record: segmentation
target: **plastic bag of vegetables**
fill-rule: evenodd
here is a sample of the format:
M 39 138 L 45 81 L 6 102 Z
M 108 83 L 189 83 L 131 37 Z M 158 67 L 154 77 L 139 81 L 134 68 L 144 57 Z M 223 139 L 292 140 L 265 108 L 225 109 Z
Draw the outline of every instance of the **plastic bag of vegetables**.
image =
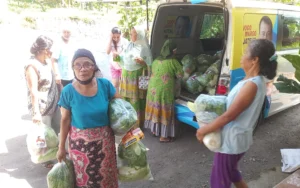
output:
M 137 113 L 133 107 L 130 103 L 122 99 L 114 99 L 114 100 L 110 102 L 109 109 L 109 111 L 110 125 L 116 136 L 122 136 L 125 134 L 136 124 L 137 120 Z
M 200 54 L 196 59 L 199 66 L 204 66 L 202 65 L 210 66 L 213 62 L 214 64 L 215 58 L 212 56 L 204 54 Z
M 201 77 L 201 74 L 200 73 L 196 73 L 194 74 L 190 77 L 189 78 L 184 85 L 185 87 L 190 93 L 195 94 L 201 93 L 204 89 L 205 87 L 202 85 L 201 84 L 198 80 L 199 77 Z
M 147 161 L 147 152 L 146 148 L 142 142 L 139 141 L 135 143 L 126 148 L 124 146 L 122 143 L 118 146 L 117 156 L 118 162 L 117 160 L 118 170 L 119 176 L 118 177 L 120 182 L 127 182 L 143 180 L 153 180 L 153 178 L 149 165 Z
M 56 153 L 58 149 L 58 138 L 55 132 L 51 127 L 46 125 L 42 123 L 38 124 L 35 124 L 34 128 L 35 129 L 28 133 L 26 141 L 27 145 L 27 148 L 31 156 L 31 159 L 33 163 L 42 163 L 50 161 L 56 159 Z
M 74 188 L 75 186 L 75 173 L 73 163 L 71 160 L 67 159 L 65 159 L 67 160 L 60 163 L 55 164 L 52 169 L 48 172 L 47 176 L 47 180 L 48 188 Z
M 210 123 L 219 116 L 225 112 L 226 108 L 226 96 L 211 96 L 202 94 L 196 99 L 195 104 L 195 113 L 200 129 L 201 125 Z M 212 151 L 217 151 L 221 146 L 221 134 L 220 130 L 207 134 L 204 138 L 203 141 L 207 148 L 211 150 Z
M 186 73 L 190 75 L 191 74 L 196 70 L 196 62 L 193 56 L 189 54 L 185 55 L 181 61 L 182 65 L 183 65 L 183 69 L 184 73 Z

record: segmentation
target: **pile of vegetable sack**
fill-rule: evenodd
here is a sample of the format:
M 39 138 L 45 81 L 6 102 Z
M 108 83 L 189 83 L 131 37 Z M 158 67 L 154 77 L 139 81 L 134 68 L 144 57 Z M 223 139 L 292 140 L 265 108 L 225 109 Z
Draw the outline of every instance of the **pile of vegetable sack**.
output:
M 226 110 L 226 96 L 213 96 L 202 94 L 197 97 L 197 98 L 195 102 L 195 106 L 194 108 L 196 117 L 200 128 L 205 124 L 211 123 L 214 120 L 219 116 L 223 114 Z M 207 134 L 204 138 L 203 141 L 207 148 L 211 150 L 212 151 L 218 151 L 218 150 L 221 146 L 221 134 L 220 130 Z
M 65 160 L 67 161 L 63 161 L 60 163 L 55 164 L 52 169 L 48 172 L 47 177 L 47 182 L 48 188 L 74 188 L 75 186 L 75 175 L 74 166 L 72 161 L 68 159 Z
M 31 158 L 32 162 L 37 164 L 47 162 L 56 159 L 56 154 L 58 150 L 58 142 L 59 144 L 58 138 L 55 132 L 51 127 L 41 123 L 40 124 L 36 124 L 34 125 L 34 129 L 30 132 L 28 133 L 26 141 L 28 150 L 31 156 Z
M 149 165 L 147 161 L 147 153 L 146 148 L 142 142 L 138 141 L 132 144 L 127 147 L 121 142 L 117 140 L 117 148 L 118 146 L 117 155 L 117 161 L 119 176 L 119 181 L 124 182 L 136 181 L 141 180 L 148 180 L 153 179 Z M 137 122 L 137 114 L 135 110 L 131 104 L 126 101 L 122 99 L 114 99 L 109 106 L 109 110 L 110 124 L 116 136 L 121 138 L 126 135 L 126 133 L 130 131 L 134 126 Z
M 181 61 L 182 65 L 183 65 L 184 77 L 183 76 L 182 86 L 188 91 L 193 94 L 199 94 L 205 91 L 210 95 L 214 95 L 215 93 L 215 87 L 217 83 L 220 67 L 221 67 L 220 52 L 218 52 L 213 56 L 202 54 L 195 58 L 191 55 L 189 54 L 185 55 Z

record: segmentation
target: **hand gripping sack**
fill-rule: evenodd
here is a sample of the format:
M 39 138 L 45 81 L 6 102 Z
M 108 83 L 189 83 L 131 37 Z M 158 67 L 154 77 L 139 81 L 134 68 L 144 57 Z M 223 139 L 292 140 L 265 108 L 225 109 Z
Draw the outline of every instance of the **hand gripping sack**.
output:
M 116 136 L 122 136 L 124 135 L 136 124 L 137 120 L 137 113 L 133 107 L 130 103 L 122 99 L 115 99 L 110 102 L 109 109 L 109 111 L 110 125 Z
M 74 188 L 75 186 L 75 173 L 73 163 L 71 160 L 67 159 L 65 159 L 67 160 L 60 163 L 55 164 L 52 169 L 48 172 L 47 177 L 47 182 L 48 188 Z
M 31 156 L 31 159 L 33 163 L 42 163 L 56 159 L 56 154 L 58 150 L 58 138 L 55 132 L 51 127 L 41 123 L 42 124 L 35 124 L 34 128 L 35 129 L 28 133 L 26 141 L 28 150 Z
M 202 124 L 206 124 L 210 123 L 219 116 L 223 114 L 225 112 L 226 108 L 226 96 L 213 96 L 201 94 L 196 100 L 195 103 L 195 112 L 197 120 L 200 128 Z M 221 134 L 220 130 L 207 134 L 204 138 L 203 141 L 207 148 L 211 150 L 212 151 L 217 151 L 221 146 Z

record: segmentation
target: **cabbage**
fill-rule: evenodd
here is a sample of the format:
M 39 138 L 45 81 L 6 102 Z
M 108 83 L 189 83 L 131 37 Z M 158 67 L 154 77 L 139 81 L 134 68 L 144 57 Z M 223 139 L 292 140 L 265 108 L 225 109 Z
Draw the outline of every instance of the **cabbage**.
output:
M 196 73 L 194 74 L 190 77 L 189 78 L 184 85 L 185 87 L 190 93 L 195 94 L 201 93 L 204 89 L 204 88 L 197 79 L 197 78 L 201 76 L 201 74 L 200 73 Z
M 68 159 L 66 159 L 66 162 L 58 163 L 54 165 L 52 169 L 48 172 L 47 176 L 47 180 L 48 188 L 74 188 L 75 184 L 75 177 L 73 163 Z
M 34 129 L 34 130 L 28 133 L 26 141 L 28 150 L 31 156 L 31 158 L 32 162 L 37 163 L 41 163 L 56 159 L 56 153 L 58 149 L 58 138 L 55 132 L 51 127 L 44 124 L 35 124 Z
M 209 87 L 213 87 L 217 85 L 218 77 L 218 75 L 214 75 L 212 80 L 209 81 L 207 85 Z
M 199 114 L 199 120 L 197 121 L 200 121 L 204 123 L 209 123 L 215 119 L 218 116 L 224 113 L 226 109 L 226 96 L 211 96 L 203 94 L 199 95 L 201 96 L 198 96 L 195 102 L 196 108 L 196 113 Z
M 213 78 L 215 74 L 214 72 L 210 71 L 206 71 L 205 74 L 204 74 L 199 77 L 197 77 L 197 81 L 203 86 L 207 86 L 208 84 Z
M 211 55 L 202 54 L 200 55 L 196 58 L 198 65 L 199 66 L 208 65 L 208 66 L 212 64 L 214 61 L 214 57 L 210 56 Z
M 197 72 L 202 73 L 202 74 L 206 72 L 206 70 L 210 67 L 207 65 L 202 65 L 197 67 Z
M 120 181 L 125 182 L 135 181 L 142 180 L 148 180 L 152 178 L 151 170 L 150 169 L 149 165 L 142 167 L 132 167 L 124 166 L 119 168 L 119 175 L 118 177 Z
M 125 134 L 136 124 L 137 120 L 137 114 L 135 110 L 132 105 L 128 102 L 122 99 L 115 99 L 110 103 L 109 108 L 109 113 L 110 123 L 111 127 L 114 132 L 115 135 L 120 136 Z
M 183 70 L 185 73 L 192 74 L 196 69 L 196 62 L 193 56 L 189 54 L 185 55 L 181 61 L 181 62 L 183 66 Z
M 123 144 L 120 145 L 118 150 L 119 156 L 122 160 L 123 159 L 127 161 L 129 167 L 140 166 L 146 166 L 147 164 L 146 148 L 143 144 L 142 142 L 137 142 L 133 144 L 126 148 L 123 145 Z

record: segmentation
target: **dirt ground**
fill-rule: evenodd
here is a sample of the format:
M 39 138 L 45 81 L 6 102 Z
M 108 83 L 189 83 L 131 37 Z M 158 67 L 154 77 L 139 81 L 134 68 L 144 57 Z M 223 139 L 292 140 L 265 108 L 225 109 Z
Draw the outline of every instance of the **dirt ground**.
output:
M 0 103 L 2 108 L 1 114 L 0 149 L 0 176 L 1 188 L 19 187 L 26 188 L 47 188 L 46 177 L 48 170 L 39 165 L 33 164 L 30 160 L 26 145 L 26 135 L 32 128 L 30 118 L 27 113 L 26 106 L 26 96 L 25 83 L 21 76 L 22 72 L 22 58 L 24 58 L 24 49 L 28 50 L 28 46 L 21 41 L 29 37 L 21 37 L 24 33 L 18 31 L 14 31 L 8 36 L 0 35 L 1 42 L 0 47 L 2 54 L 2 71 L 0 75 L 1 83 Z M 191 188 L 208 187 L 213 155 L 205 146 L 198 143 L 195 136 L 195 129 L 185 125 L 180 125 L 180 135 L 174 143 L 159 143 L 158 138 L 153 137 L 146 133 L 146 137 L 143 142 L 149 150 L 148 157 L 154 179 L 154 181 L 146 181 L 131 183 L 121 183 L 120 188 Z M 300 148 L 300 117 L 299 115 L 300 107 L 299 105 L 267 119 L 258 129 L 254 137 L 254 143 L 251 148 L 242 159 L 240 166 L 243 176 L 248 183 L 252 182 L 253 187 L 263 188 L 272 187 L 284 179 L 287 175 L 279 172 L 279 177 L 267 182 L 267 185 L 261 186 L 254 181 L 260 182 L 261 174 L 275 172 L 281 165 L 281 160 L 280 149 L 287 148 Z

